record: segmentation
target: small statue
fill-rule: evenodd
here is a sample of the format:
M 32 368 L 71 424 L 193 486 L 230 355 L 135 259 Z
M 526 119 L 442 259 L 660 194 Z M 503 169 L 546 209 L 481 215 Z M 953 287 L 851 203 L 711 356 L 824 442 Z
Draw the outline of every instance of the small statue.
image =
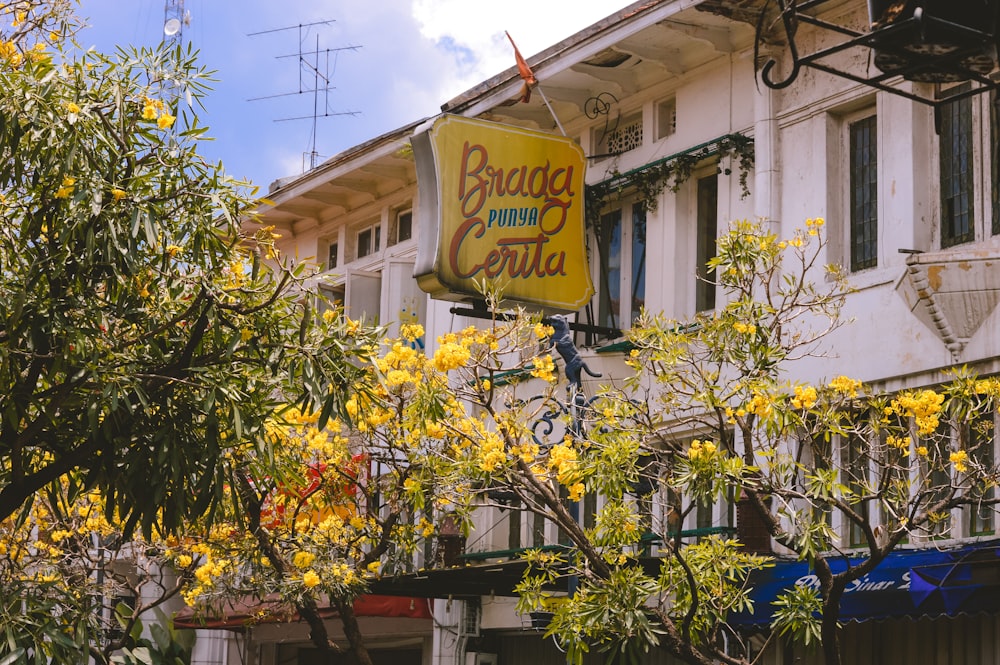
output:
M 582 388 L 582 372 L 586 372 L 591 377 L 599 378 L 603 374 L 595 372 L 588 367 L 574 343 L 572 333 L 569 326 L 569 319 L 564 315 L 553 315 L 544 321 L 552 326 L 554 331 L 550 338 L 551 344 L 563 359 L 565 366 L 565 373 L 571 388 L 575 388 L 578 393 Z

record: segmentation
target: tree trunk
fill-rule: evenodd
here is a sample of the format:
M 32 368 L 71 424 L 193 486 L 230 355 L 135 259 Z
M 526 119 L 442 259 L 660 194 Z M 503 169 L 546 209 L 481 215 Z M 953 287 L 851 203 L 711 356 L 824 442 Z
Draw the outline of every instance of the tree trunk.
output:
M 358 665 L 373 665 L 370 655 L 366 647 L 362 633 L 351 601 L 338 598 L 335 601 L 346 637 Z
M 841 665 L 839 614 L 839 605 L 842 594 L 839 589 L 824 600 L 823 605 L 821 624 L 821 640 L 825 665 Z
M 839 613 L 840 609 L 840 604 L 846 583 L 846 579 L 840 579 L 835 576 L 828 562 L 820 556 L 813 560 L 813 565 L 820 582 L 820 595 L 822 599 L 821 642 L 825 665 L 841 665 Z

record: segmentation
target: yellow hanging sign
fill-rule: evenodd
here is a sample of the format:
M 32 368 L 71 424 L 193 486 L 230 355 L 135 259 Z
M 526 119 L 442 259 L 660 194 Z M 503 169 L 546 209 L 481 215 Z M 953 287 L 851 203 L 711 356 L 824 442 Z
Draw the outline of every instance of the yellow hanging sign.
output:
M 425 226 L 420 235 L 415 273 L 421 288 L 436 298 L 463 299 L 479 295 L 475 283 L 492 280 L 501 286 L 504 299 L 554 310 L 576 311 L 588 302 L 594 293 L 585 247 L 584 190 L 585 156 L 574 140 L 541 132 L 458 116 L 443 116 L 428 129 L 415 135 L 412 142 L 417 169 L 420 223 Z

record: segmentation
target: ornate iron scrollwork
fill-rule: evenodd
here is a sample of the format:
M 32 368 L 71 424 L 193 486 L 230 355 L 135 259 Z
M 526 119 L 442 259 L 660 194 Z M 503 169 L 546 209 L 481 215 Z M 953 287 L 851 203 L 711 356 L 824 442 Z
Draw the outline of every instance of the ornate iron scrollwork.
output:
M 831 0 L 770 0 L 761 12 L 757 27 L 755 56 L 759 56 L 767 33 L 765 23 L 773 17 L 772 9 L 776 8 L 783 36 L 777 40 L 786 43 L 791 68 L 783 78 L 776 76 L 777 59 L 768 57 L 759 71 L 761 81 L 769 88 L 782 89 L 794 82 L 805 66 L 935 107 L 957 99 L 954 95 L 945 100 L 908 91 L 892 81 L 895 77 L 922 82 L 974 81 L 980 84 L 963 93 L 959 97 L 975 95 L 1000 87 L 997 77 L 997 51 L 1000 46 L 1000 0 L 964 0 L 960 2 L 945 3 L 926 0 L 868 0 L 871 30 L 863 32 L 820 18 L 816 10 Z M 800 24 L 808 24 L 841 37 L 843 41 L 822 47 L 810 54 L 802 54 L 796 40 Z M 851 71 L 830 62 L 831 57 L 854 48 L 867 48 L 875 55 L 870 60 L 878 71 L 873 74 Z

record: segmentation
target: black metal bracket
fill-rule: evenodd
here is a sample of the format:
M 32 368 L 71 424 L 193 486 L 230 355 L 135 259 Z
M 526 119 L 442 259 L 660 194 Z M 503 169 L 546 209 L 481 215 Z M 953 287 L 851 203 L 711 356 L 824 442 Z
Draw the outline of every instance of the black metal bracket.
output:
M 493 312 L 486 309 L 451 307 L 449 313 L 456 315 L 479 319 L 494 319 L 502 321 L 508 321 L 514 319 L 516 315 L 500 312 Z M 594 334 L 614 339 L 621 337 L 623 333 L 621 329 L 604 326 L 570 322 L 569 326 L 571 330 L 588 334 Z M 547 322 L 546 317 L 542 318 L 543 323 Z
M 982 6 L 993 14 L 983 17 L 986 28 L 975 28 L 940 18 L 924 11 L 920 2 L 899 2 L 900 5 L 917 4 L 911 16 L 876 26 L 869 32 L 862 32 L 816 17 L 814 10 L 832 0 L 771 0 L 777 5 L 791 62 L 790 72 L 783 78 L 775 78 L 776 59 L 769 57 L 760 70 L 760 80 L 769 88 L 782 89 L 792 84 L 805 66 L 939 109 L 944 104 L 1000 88 L 997 71 L 984 72 L 981 61 L 975 58 L 985 50 L 1000 49 L 1000 2 L 992 0 Z M 844 37 L 842 42 L 822 48 L 811 54 L 800 54 L 795 35 L 801 22 Z M 903 79 L 922 81 L 974 81 L 979 83 L 964 91 L 941 99 L 933 93 L 923 95 L 898 87 Z M 867 48 L 876 57 L 868 59 L 867 73 L 876 68 L 875 75 L 865 75 L 834 66 L 826 61 L 832 56 L 855 48 Z M 900 44 L 901 38 L 911 35 L 920 40 L 928 35 L 945 33 L 952 38 L 952 47 L 943 52 L 930 46 L 923 50 L 919 41 L 916 50 Z M 763 10 L 757 33 L 757 51 L 762 44 L 764 15 Z M 971 0 L 961 0 L 960 4 L 971 4 Z

